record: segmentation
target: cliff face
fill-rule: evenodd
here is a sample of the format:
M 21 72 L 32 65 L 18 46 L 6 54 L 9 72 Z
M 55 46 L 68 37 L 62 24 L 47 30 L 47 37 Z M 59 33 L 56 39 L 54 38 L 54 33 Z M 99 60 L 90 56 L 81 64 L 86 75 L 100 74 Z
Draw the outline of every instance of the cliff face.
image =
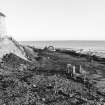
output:
M 16 55 L 25 60 L 28 60 L 27 55 L 31 55 L 29 54 L 30 52 L 32 56 L 32 54 L 35 55 L 35 53 L 31 50 L 32 51 L 28 51 L 29 49 L 24 47 L 21 45 L 11 37 L 5 36 L 6 37 L 2 37 L 0 40 L 0 57 L 1 59 L 4 55 L 12 53 Z
M 21 46 L 15 41 L 10 37 L 6 37 L 8 36 L 1 38 L 0 41 L 0 58 L 1 58 L 5 55 L 11 53 L 13 53 L 20 57 L 24 59 L 28 59 L 25 57 L 25 53 L 23 48 L 21 47 L 23 46 Z

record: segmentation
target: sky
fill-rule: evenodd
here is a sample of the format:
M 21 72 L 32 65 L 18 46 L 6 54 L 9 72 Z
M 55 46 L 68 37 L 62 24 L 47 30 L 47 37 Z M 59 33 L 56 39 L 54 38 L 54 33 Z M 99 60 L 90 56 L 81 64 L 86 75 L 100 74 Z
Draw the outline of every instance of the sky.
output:
M 7 29 L 8 35 L 12 36 L 13 37 L 17 40 L 21 41 L 25 41 L 50 40 L 105 40 L 105 0 L 0 0 L 0 11 L 4 13 L 7 17 L 6 18 Z

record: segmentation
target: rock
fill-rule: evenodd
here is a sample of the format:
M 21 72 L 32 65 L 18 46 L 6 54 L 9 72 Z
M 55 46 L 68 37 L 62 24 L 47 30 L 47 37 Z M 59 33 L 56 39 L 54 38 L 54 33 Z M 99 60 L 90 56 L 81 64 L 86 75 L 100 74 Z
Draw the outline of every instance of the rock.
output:
M 11 37 L 5 36 L 1 38 L 0 41 L 0 58 L 1 58 L 5 55 L 11 53 L 12 53 L 18 56 L 23 59 L 27 60 L 28 59 L 24 56 L 26 55 L 22 46 L 16 41 Z
M 27 46 L 23 46 L 16 41 L 11 37 L 6 36 L 2 36 L 4 37 L 0 38 L 0 58 L 3 58 L 4 55 L 12 53 L 16 55 L 25 60 L 31 60 L 35 59 L 35 58 L 37 55 L 37 53 L 33 51 L 33 49 Z

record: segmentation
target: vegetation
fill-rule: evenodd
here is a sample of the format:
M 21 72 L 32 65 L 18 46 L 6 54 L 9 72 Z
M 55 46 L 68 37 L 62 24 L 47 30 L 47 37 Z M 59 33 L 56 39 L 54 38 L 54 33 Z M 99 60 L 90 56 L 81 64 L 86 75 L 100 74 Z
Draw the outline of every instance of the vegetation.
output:
M 101 79 L 104 79 L 104 73 L 105 65 L 100 63 L 96 61 L 90 62 L 89 61 L 86 57 L 82 57 L 72 56 L 72 54 L 68 54 L 64 52 L 62 53 L 58 51 L 58 52 L 49 51 L 43 50 L 38 50 L 33 48 L 34 51 L 37 51 L 38 55 L 39 56 L 33 59 L 36 59 L 31 62 L 32 61 L 26 61 L 11 53 L 4 56 L 0 65 L 0 105 L 104 105 L 105 99 L 104 90 L 100 89 L 101 83 L 98 85 L 99 82 L 96 81 L 101 81 Z M 81 64 L 84 69 L 88 73 L 87 78 L 88 76 L 89 82 L 93 85 L 91 86 L 92 87 L 88 86 L 82 82 L 69 77 L 70 76 L 66 74 L 66 67 L 68 63 L 75 65 L 77 65 Z M 96 74 L 101 77 L 99 78 L 93 75 Z

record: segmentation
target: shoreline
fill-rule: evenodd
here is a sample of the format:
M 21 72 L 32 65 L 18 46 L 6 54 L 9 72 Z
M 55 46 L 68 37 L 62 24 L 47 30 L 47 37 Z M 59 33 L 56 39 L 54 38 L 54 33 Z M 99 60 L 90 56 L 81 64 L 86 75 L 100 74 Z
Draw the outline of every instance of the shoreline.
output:
M 74 48 L 67 49 L 63 48 L 65 49 L 59 48 L 57 48 L 56 51 L 63 53 L 64 53 L 78 57 L 85 57 L 86 58 L 91 57 L 92 60 L 100 62 L 103 64 L 104 63 L 105 65 L 105 51 L 103 52 L 97 52 L 93 50 L 92 52 L 92 50 L 78 49 L 72 49 Z M 102 53 L 102 54 L 101 55 L 101 53 Z

